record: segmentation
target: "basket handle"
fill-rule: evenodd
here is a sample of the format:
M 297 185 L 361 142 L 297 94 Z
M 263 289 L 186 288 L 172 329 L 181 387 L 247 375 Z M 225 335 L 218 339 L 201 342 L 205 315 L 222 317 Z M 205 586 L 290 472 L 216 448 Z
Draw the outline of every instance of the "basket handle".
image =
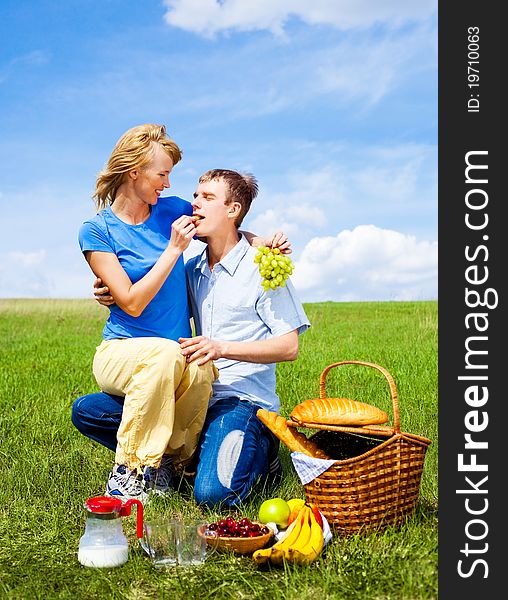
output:
M 382 373 L 388 382 L 392 401 L 393 415 L 393 427 L 396 433 L 401 433 L 400 425 L 398 397 L 396 386 L 393 378 L 387 370 L 379 365 L 373 363 L 355 360 L 347 360 L 331 364 L 326 367 L 321 374 L 320 379 L 320 398 L 326 398 L 326 376 L 331 369 L 341 365 L 354 364 L 365 366 L 375 369 Z

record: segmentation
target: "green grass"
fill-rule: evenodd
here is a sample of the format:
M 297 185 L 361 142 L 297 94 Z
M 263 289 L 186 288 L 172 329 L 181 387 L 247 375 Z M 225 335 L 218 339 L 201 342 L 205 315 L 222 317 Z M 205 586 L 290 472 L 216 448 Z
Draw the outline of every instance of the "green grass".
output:
M 80 435 L 70 423 L 70 408 L 75 397 L 97 389 L 91 373 L 92 356 L 100 338 L 106 311 L 91 300 L 58 301 L 46 300 L 0 300 L 0 461 L 2 480 L 0 493 L 0 597 L 21 600 L 61 598 L 86 599 L 160 599 L 201 598 L 306 600 L 313 598 L 366 599 L 437 599 L 437 302 L 323 303 L 305 305 L 313 327 L 302 336 L 298 361 L 278 365 L 278 387 L 282 415 L 288 415 L 295 404 L 319 395 L 319 378 L 325 366 L 343 360 L 362 360 L 380 364 L 390 372 L 397 385 L 402 430 L 432 439 L 426 458 L 420 500 L 414 515 L 402 527 L 364 536 L 334 537 L 317 561 L 309 567 L 257 568 L 250 558 L 216 553 L 203 566 L 192 569 L 177 568 L 157 573 L 134 539 L 134 518 L 123 519 L 130 542 L 130 559 L 122 568 L 99 570 L 83 568 L 77 561 L 78 543 L 84 529 L 83 503 L 89 496 L 102 494 L 114 454 Z M 380 372 L 350 364 L 332 369 L 325 380 L 329 396 L 345 396 L 372 403 L 393 414 L 388 385 Z M 158 513 L 216 518 L 220 513 L 197 507 L 187 489 L 167 500 L 159 499 L 147 508 L 147 516 Z M 284 481 L 270 494 L 284 497 L 303 496 L 305 492 L 295 473 L 286 447 L 280 449 L 285 470 Z M 259 492 L 242 508 L 242 514 L 255 518 L 259 504 L 266 496 Z

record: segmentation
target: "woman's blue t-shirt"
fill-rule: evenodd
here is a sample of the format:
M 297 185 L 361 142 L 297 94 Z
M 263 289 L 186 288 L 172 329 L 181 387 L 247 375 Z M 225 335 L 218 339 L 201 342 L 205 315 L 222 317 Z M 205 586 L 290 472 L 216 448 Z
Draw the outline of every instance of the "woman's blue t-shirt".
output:
M 127 224 L 117 217 L 109 207 L 101 211 L 93 218 L 84 222 L 80 229 L 78 238 L 82 252 L 91 251 L 100 251 L 114 253 L 133 284 L 141 279 L 154 265 L 168 244 L 170 237 L 172 224 L 179 216 L 192 214 L 192 205 L 178 196 L 159 198 L 157 204 L 151 207 L 150 217 L 144 223 L 136 225 Z M 115 304 L 110 307 L 110 313 L 103 330 L 103 338 L 108 339 L 155 336 L 171 339 L 177 341 L 179 337 L 190 337 L 191 333 L 184 263 L 181 255 L 160 290 L 139 317 L 130 316 Z

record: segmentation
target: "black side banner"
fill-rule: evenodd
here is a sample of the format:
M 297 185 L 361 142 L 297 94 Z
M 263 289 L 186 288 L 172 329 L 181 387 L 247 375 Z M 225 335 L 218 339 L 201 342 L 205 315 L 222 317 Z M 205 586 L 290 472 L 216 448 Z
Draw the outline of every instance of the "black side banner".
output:
M 501 597 L 505 588 L 508 504 L 507 486 L 508 460 L 508 370 L 506 313 L 507 199 L 507 174 L 505 142 L 506 131 L 505 84 L 506 32 L 497 3 L 486 1 L 441 2 L 439 6 L 439 418 L 439 593 L 441 598 L 482 599 Z

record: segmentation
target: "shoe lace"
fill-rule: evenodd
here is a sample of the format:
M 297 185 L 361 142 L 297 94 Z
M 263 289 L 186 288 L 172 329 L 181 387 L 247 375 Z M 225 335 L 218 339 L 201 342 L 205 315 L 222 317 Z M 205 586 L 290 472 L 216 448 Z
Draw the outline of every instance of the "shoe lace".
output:
M 127 493 L 139 494 L 142 489 L 142 476 L 138 474 L 136 470 L 130 470 L 124 465 L 120 465 L 116 470 L 113 476 L 120 483 Z

